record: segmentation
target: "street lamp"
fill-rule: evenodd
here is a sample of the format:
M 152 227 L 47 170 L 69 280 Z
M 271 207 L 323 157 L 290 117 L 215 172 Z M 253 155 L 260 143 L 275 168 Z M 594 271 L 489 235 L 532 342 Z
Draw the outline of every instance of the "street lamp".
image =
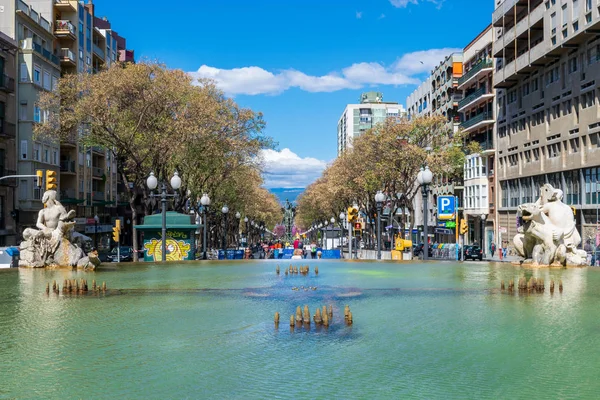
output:
M 240 235 L 239 228 L 241 216 L 240 211 L 236 212 L 235 217 L 237 222 L 236 227 L 236 235 L 237 247 L 239 250 L 240 244 Z
M 481 219 L 481 244 L 482 254 L 482 258 L 485 258 L 486 256 L 484 241 L 485 239 L 485 222 L 488 214 L 482 213 L 480 217 Z
M 423 204 L 423 226 L 424 238 L 423 259 L 426 260 L 428 259 L 428 252 L 429 248 L 428 241 L 428 226 L 427 222 L 428 206 L 428 185 L 432 182 L 433 174 L 427 165 L 421 168 L 417 176 L 417 181 L 422 188 Z
M 96 214 L 94 217 L 94 220 L 95 233 L 94 238 L 94 246 L 96 250 L 98 249 L 98 245 L 97 238 L 99 218 Z
M 382 205 L 386 198 L 387 197 L 379 190 L 375 196 L 376 205 L 377 209 L 377 259 L 380 260 L 381 258 L 381 219 Z
M 245 227 L 246 243 L 246 247 L 249 247 L 249 242 L 250 244 L 248 233 L 248 222 L 249 220 L 247 216 L 244 217 Z
M 178 193 L 172 194 L 167 194 L 167 188 L 166 183 L 162 182 L 161 191 L 160 198 L 161 196 L 162 216 L 162 261 L 165 262 L 166 260 L 166 205 L 168 197 L 176 197 Z M 153 172 L 152 171 L 147 179 L 147 186 L 150 190 L 152 199 L 154 197 L 154 193 L 152 191 L 158 187 L 158 181 Z M 181 179 L 179 176 L 176 170 L 170 180 L 171 187 L 176 191 L 181 187 Z
M 211 202 L 210 198 L 209 198 L 208 194 L 204 193 L 200 200 L 200 202 L 202 206 L 203 220 L 204 220 L 203 225 L 204 225 L 203 230 L 203 259 L 207 259 L 207 253 L 206 255 L 207 249 L 207 214 L 208 208 Z
M 221 210 L 224 216 L 224 224 L 225 226 L 223 236 L 223 250 L 226 251 L 227 247 L 227 239 L 228 223 L 227 218 L 229 210 L 228 206 L 224 205 Z
M 343 258 L 343 245 L 344 227 L 344 223 L 346 218 L 346 214 L 344 212 L 340 212 L 339 216 L 340 230 L 339 236 L 340 252 L 340 253 Z

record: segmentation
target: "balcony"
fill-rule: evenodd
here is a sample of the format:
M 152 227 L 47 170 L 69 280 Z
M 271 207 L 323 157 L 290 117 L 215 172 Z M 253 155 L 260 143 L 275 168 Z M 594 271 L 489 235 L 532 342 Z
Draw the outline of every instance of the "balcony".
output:
M 104 177 L 104 169 L 102 168 L 96 167 L 92 167 L 92 176 L 95 178 L 102 178 L 103 175 Z
M 76 29 L 74 25 L 68 20 L 56 20 L 55 29 L 55 35 L 59 38 L 65 38 L 75 40 L 76 38 Z
M 93 44 L 93 53 L 103 61 L 104 61 L 105 57 L 105 53 L 97 44 Z
M 61 51 L 61 64 L 63 65 L 72 66 L 76 66 L 76 63 L 74 53 L 68 48 L 62 48 Z
M 45 58 L 49 61 L 57 65 L 58 66 L 60 62 L 57 56 L 53 54 L 48 50 L 43 48 L 40 44 L 33 41 L 31 37 L 20 41 L 18 46 L 23 50 L 34 51 Z
M 0 186 L 17 187 L 17 179 L 15 178 L 7 178 L 9 179 L 4 179 L 0 180 Z M 13 170 L 4 169 L 4 167 L 0 167 L 0 177 L 5 176 L 17 175 L 17 171 Z
M 94 201 L 104 201 L 105 199 L 105 194 L 104 192 L 94 191 L 92 197 Z
M 67 12 L 77 12 L 77 8 L 68 0 L 56 0 L 54 1 L 55 7 L 56 9 Z
M 7 93 L 14 93 L 15 89 L 15 82 L 14 78 L 12 78 L 5 74 L 4 75 L 0 74 L 0 91 L 3 91 Z
M 0 119 L 0 137 L 7 139 L 15 139 L 16 137 L 16 125 L 13 123 L 6 122 L 4 119 Z
M 458 111 L 460 112 L 470 107 L 474 107 L 489 99 L 494 97 L 494 93 L 488 93 L 485 86 L 482 86 L 474 92 L 469 95 L 458 103 Z
M 458 87 L 459 89 L 473 79 L 484 73 L 491 72 L 493 69 L 493 60 L 481 60 L 474 66 L 465 74 L 458 80 Z
M 64 189 L 64 190 L 60 190 L 60 196 L 61 200 L 68 199 L 76 199 L 75 189 Z
M 480 127 L 490 124 L 495 122 L 494 117 L 492 112 L 485 111 L 466 121 L 462 122 L 460 126 L 465 131 L 463 132 L 468 132 Z
M 66 161 L 61 161 L 60 164 L 60 172 L 63 173 L 74 173 L 76 172 L 76 168 L 75 161 L 68 160 Z

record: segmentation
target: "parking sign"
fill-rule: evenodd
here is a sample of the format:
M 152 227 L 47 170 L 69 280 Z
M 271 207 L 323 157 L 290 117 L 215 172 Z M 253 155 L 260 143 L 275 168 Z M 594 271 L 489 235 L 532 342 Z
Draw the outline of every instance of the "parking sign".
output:
M 438 196 L 437 200 L 438 216 L 438 220 L 449 220 L 454 218 L 455 210 L 455 196 Z

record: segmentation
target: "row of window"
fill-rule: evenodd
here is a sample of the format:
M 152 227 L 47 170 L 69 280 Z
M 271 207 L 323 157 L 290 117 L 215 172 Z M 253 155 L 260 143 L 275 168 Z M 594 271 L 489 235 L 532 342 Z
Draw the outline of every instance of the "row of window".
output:
M 488 208 L 488 186 L 484 184 L 485 185 L 475 185 L 465 186 L 464 197 L 464 204 L 467 209 Z
M 33 143 L 32 151 L 31 160 L 55 165 L 59 165 L 59 152 L 58 148 L 38 143 Z M 20 160 L 29 160 L 29 145 L 28 140 L 21 140 L 20 145 Z
M 464 175 L 465 179 L 470 179 L 483 177 L 487 177 L 486 159 L 479 157 L 471 157 L 466 160 L 464 167 Z
M 541 186 L 547 183 L 551 184 L 555 188 L 560 188 L 563 192 L 563 202 L 570 205 L 595 205 L 600 204 L 600 167 L 595 167 L 547 174 L 505 181 L 500 182 L 501 194 L 501 207 L 516 207 L 523 203 L 531 203 L 536 201 L 539 197 L 539 190 Z

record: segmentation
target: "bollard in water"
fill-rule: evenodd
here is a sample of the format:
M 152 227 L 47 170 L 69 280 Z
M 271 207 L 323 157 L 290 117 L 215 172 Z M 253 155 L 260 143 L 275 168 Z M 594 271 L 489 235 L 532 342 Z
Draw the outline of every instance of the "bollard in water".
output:
M 274 318 L 274 322 L 276 326 L 278 325 L 280 320 L 280 316 L 279 312 L 275 312 Z
M 501 290 L 504 291 L 505 289 L 505 285 L 504 281 L 501 281 Z
M 322 319 L 321 312 L 320 308 L 317 307 L 316 312 L 314 316 L 314 320 L 315 324 L 319 325 L 322 324 Z
M 311 319 L 309 310 L 308 305 L 305 305 L 304 308 L 303 317 L 303 321 L 305 324 L 309 324 L 311 323 Z
M 346 321 L 348 318 L 349 312 L 350 314 L 350 309 L 348 305 L 346 305 L 344 309 L 344 317 Z
M 296 313 L 296 318 L 295 316 L 296 322 L 296 323 L 301 324 L 302 322 L 302 311 L 300 306 L 297 306 Z
M 346 322 L 348 325 L 352 325 L 353 323 L 353 319 L 351 310 L 348 314 L 348 317 L 346 318 Z
M 561 292 L 562 294 L 563 289 L 563 285 L 562 280 L 559 280 L 559 292 Z
M 330 303 L 328 310 L 328 312 L 329 320 L 331 320 L 332 322 L 333 318 L 333 308 L 331 304 Z
M 278 264 L 276 267 L 276 274 L 279 275 L 280 273 L 280 268 Z
M 46 288 L 46 294 L 49 294 L 50 290 L 50 286 L 49 283 L 47 283 Z
M 290 326 L 293 328 L 295 324 L 294 317 L 294 315 L 291 315 L 290 318 Z
M 106 291 L 107 288 L 106 283 L 107 282 L 103 281 L 102 286 L 102 290 L 105 291 Z
M 550 292 L 553 293 L 555 288 L 555 282 L 552 278 L 550 282 Z
M 56 280 L 53 280 L 53 282 L 52 289 L 54 293 L 57 289 L 57 287 Z
M 319 272 L 318 267 L 317 265 L 315 268 L 315 273 L 317 276 Z
M 322 321 L 323 325 L 327 327 L 329 326 L 330 320 L 329 316 L 327 312 L 324 312 L 322 315 Z M 326 307 L 324 306 L 323 306 L 324 308 Z

